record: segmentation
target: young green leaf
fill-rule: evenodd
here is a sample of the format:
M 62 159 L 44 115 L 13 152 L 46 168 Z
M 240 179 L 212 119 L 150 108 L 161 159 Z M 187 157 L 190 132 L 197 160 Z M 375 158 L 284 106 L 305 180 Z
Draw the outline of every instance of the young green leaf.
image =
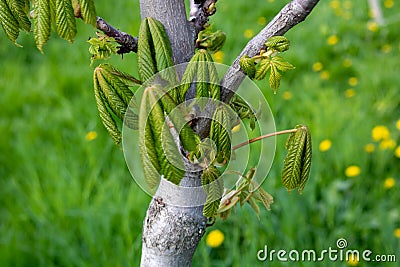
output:
M 185 97 L 187 92 L 191 86 L 196 74 L 198 65 L 197 60 L 199 56 L 196 52 L 187 65 L 184 73 L 181 80 L 179 88 L 179 99 L 178 103 L 181 103 L 185 101 Z
M 178 132 L 181 142 L 184 148 L 188 151 L 193 151 L 197 150 L 197 146 L 200 142 L 199 137 L 194 133 L 193 129 L 189 126 L 184 117 L 181 109 L 172 98 L 168 92 L 166 92 L 160 88 L 157 88 L 153 90 L 155 94 L 161 101 L 163 109 L 168 116 L 175 128 Z
M 262 58 L 258 64 L 258 67 L 255 74 L 254 79 L 257 80 L 263 80 L 266 75 L 271 65 L 270 63 L 270 59 L 268 58 Z
M 102 64 L 97 67 L 94 72 L 94 81 L 96 101 L 102 121 L 104 125 L 117 145 L 121 142 L 121 134 L 116 122 L 116 120 L 123 122 L 133 95 L 133 94 L 128 87 L 119 77 L 114 75 L 112 72 L 117 70 L 115 68 L 107 64 Z M 129 117 L 125 121 L 128 127 L 135 129 L 137 128 L 138 116 L 133 111 L 129 111 Z
M 18 21 L 13 15 L 8 5 L 6 0 L 0 0 L 0 23 L 3 29 L 7 36 L 13 43 L 17 45 L 16 40 L 18 38 L 19 34 L 19 25 Z
M 278 51 L 279 52 L 283 52 L 289 49 L 290 43 L 288 39 L 286 37 L 282 36 L 272 36 L 267 40 L 265 44 L 268 49 L 273 49 Z
M 206 97 L 205 98 L 211 97 L 212 99 L 219 100 L 220 98 L 220 90 L 219 79 L 218 74 L 211 55 L 204 49 L 198 49 L 190 61 L 187 66 L 184 74 L 181 81 L 180 92 L 181 97 L 180 102 L 183 102 L 186 94 L 192 83 L 196 81 L 196 98 Z
M 74 11 L 72 5 L 71 0 L 56 0 L 56 27 L 58 35 L 62 38 L 72 43 L 77 31 L 76 30 L 76 23 L 74 15 Z
M 95 7 L 94 0 L 78 0 L 80 7 L 81 15 L 85 23 L 93 25 L 95 28 L 96 24 L 96 12 Z
M 220 172 L 215 166 L 211 165 L 203 170 L 202 178 L 201 176 L 203 188 L 207 195 L 206 201 L 204 205 L 203 212 L 204 217 L 213 217 L 218 210 L 220 202 L 224 190 L 223 183 L 223 179 L 218 179 L 220 176 Z
M 211 31 L 210 27 L 209 27 L 204 30 L 199 32 L 198 37 L 196 41 L 196 47 L 206 49 L 211 52 L 215 52 L 221 49 L 226 39 L 226 35 L 223 31 L 218 30 L 214 32 Z
M 113 140 L 115 144 L 119 145 L 121 142 L 121 133 L 119 130 L 115 120 L 111 114 L 111 113 L 108 107 L 107 101 L 102 89 L 105 85 L 100 82 L 98 78 L 99 73 L 99 69 L 95 69 L 93 78 L 94 80 L 94 91 L 96 102 L 101 120 L 106 129 L 109 133 Z
M 289 136 L 287 143 L 288 153 L 285 159 L 282 174 L 282 184 L 290 191 L 296 188 L 301 192 L 304 188 L 305 184 L 308 179 L 310 171 L 311 159 L 312 155 L 311 140 L 311 136 L 307 127 L 302 125 L 296 126 L 297 131 L 292 135 Z
M 154 45 L 152 39 L 151 33 L 149 27 L 147 17 L 142 22 L 139 30 L 138 51 L 137 53 L 138 57 L 138 70 L 139 76 L 141 81 L 144 82 L 151 78 L 157 71 L 156 63 L 154 57 Z
M 276 92 L 280 85 L 281 76 L 276 67 L 274 64 L 271 64 L 269 80 L 270 87 L 274 90 L 274 94 L 276 94 Z
M 37 48 L 43 53 L 43 48 L 44 44 L 46 44 L 49 39 L 51 31 L 51 19 L 52 17 L 50 9 L 50 4 L 49 0 L 36 0 L 34 6 L 34 15 L 33 19 L 34 25 L 34 34 Z
M 178 185 L 183 177 L 184 171 L 183 162 L 179 155 L 181 155 L 179 151 L 167 124 L 162 105 L 161 100 L 158 96 L 160 91 L 159 85 L 153 85 L 145 89 L 142 100 L 142 105 L 140 114 L 144 113 L 148 114 L 147 118 L 142 117 L 146 115 L 139 115 L 139 126 L 139 130 L 145 128 L 140 125 L 148 123 L 151 128 L 153 140 L 154 144 L 147 144 L 155 148 L 155 149 L 160 167 L 160 174 L 164 174 L 164 178 Z M 140 132 L 139 134 L 144 134 Z
M 175 82 L 177 78 L 174 69 L 169 67 L 173 67 L 174 65 L 172 58 L 172 52 L 169 40 L 162 24 L 162 23 L 155 19 L 148 17 L 147 21 L 151 35 L 152 41 L 154 48 L 155 57 L 157 71 L 160 72 L 160 76 L 167 81 L 171 82 Z
M 210 139 L 214 141 L 217 147 L 217 155 L 216 160 L 218 163 L 222 163 L 226 162 L 230 160 L 231 152 L 231 123 L 233 115 L 230 112 L 226 106 L 220 105 L 222 106 L 217 107 L 215 111 L 211 122 L 210 131 Z
M 95 61 L 93 60 L 102 59 L 106 59 L 110 58 L 111 55 L 116 54 L 117 54 L 117 44 L 114 39 L 114 38 L 106 36 L 105 34 L 97 32 L 96 35 L 97 33 L 98 38 L 91 38 L 86 42 L 90 43 L 89 52 L 91 54 L 92 54 L 91 60 L 91 64 Z
M 27 15 L 26 6 L 28 5 L 29 7 L 29 2 L 25 0 L 6 0 L 11 12 L 16 20 L 17 20 L 19 27 L 28 33 L 31 29 L 31 23 Z
M 279 56 L 276 56 L 272 58 L 272 64 L 274 64 L 277 68 L 278 69 L 283 72 L 296 68 L 293 65 L 288 62 L 285 62 L 283 58 Z
M 152 93 L 150 89 L 145 89 L 142 97 L 141 106 L 140 104 L 141 110 L 139 114 L 139 150 L 145 178 L 147 183 L 152 190 L 158 183 L 160 179 L 161 166 L 159 161 L 157 152 L 156 147 L 155 137 L 156 133 L 153 133 L 153 128 L 149 119 L 149 115 L 152 108 L 154 104 L 149 96 Z
M 217 70 L 212 57 L 210 53 L 207 52 L 206 54 L 206 58 L 209 75 L 209 92 L 212 99 L 216 100 L 220 100 L 220 91 L 219 78 Z
M 160 72 L 160 77 L 168 82 L 175 83 L 177 79 L 175 71 L 173 68 L 172 52 L 168 38 L 165 32 L 164 27 L 160 22 L 152 18 L 148 17 L 143 20 L 139 31 L 138 52 L 138 68 L 140 79 L 144 82 L 151 78 L 155 73 Z
M 244 55 L 244 56 L 240 58 L 239 63 L 240 66 L 243 71 L 250 79 L 254 79 L 256 74 L 256 69 L 255 62 L 254 58 L 251 58 L 246 55 Z
M 197 69 L 197 74 L 196 72 L 197 77 L 196 90 L 196 98 L 200 98 L 203 97 L 207 98 L 209 97 L 209 93 L 208 86 L 209 85 L 208 80 L 208 70 L 207 66 L 205 53 L 207 53 L 206 50 L 201 49 L 198 53 L 202 54 L 200 60 L 196 63 L 198 64 Z

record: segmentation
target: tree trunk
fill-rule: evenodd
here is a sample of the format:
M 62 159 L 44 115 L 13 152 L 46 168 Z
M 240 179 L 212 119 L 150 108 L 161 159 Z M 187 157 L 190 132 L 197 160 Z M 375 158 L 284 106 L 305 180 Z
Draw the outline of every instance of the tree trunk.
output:
M 203 205 L 207 196 L 201 186 L 201 171 L 187 162 L 186 167 L 186 173 L 179 187 L 162 178 L 158 189 L 150 203 L 144 222 L 142 242 L 142 248 L 141 267 L 163 266 L 167 267 L 182 266 L 191 266 L 192 258 L 198 244 L 205 232 L 207 219 L 202 215 Z M 184 0 L 140 0 L 141 17 L 153 17 L 163 23 L 171 44 L 174 63 L 177 64 L 189 61 L 194 52 L 194 30 L 187 20 Z
M 206 196 L 201 184 L 201 169 L 186 161 L 186 172 L 179 187 L 162 178 L 159 186 L 150 204 L 144 221 L 141 266 L 146 267 L 160 266 L 164 267 L 191 266 L 193 256 L 198 244 L 205 232 L 207 220 L 202 214 L 203 206 Z M 245 77 L 239 66 L 239 59 L 243 55 L 253 56 L 260 51 L 267 39 L 274 35 L 282 35 L 291 28 L 306 18 L 320 0 L 291 0 L 262 31 L 249 42 L 227 72 L 221 82 L 222 88 L 221 97 L 224 102 L 228 101 Z M 184 0 L 140 0 L 141 17 L 152 17 L 162 22 L 164 26 L 170 41 L 175 64 L 188 62 L 194 53 L 195 30 L 187 20 Z M 209 123 L 204 122 L 199 128 L 209 127 Z

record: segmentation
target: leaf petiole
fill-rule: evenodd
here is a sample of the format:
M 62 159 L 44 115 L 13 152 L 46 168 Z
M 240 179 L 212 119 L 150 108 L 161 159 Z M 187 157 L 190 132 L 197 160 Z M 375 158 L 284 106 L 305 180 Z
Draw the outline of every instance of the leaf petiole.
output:
M 284 130 L 282 131 L 271 133 L 264 135 L 253 138 L 237 145 L 232 148 L 232 150 L 235 150 L 251 143 L 267 138 L 283 134 L 292 133 L 296 132 L 297 131 L 296 127 L 295 129 Z

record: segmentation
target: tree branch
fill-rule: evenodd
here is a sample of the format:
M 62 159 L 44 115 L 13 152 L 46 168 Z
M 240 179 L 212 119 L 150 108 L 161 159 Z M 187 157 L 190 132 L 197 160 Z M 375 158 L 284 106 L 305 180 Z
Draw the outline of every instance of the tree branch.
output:
M 150 204 L 144 221 L 141 266 L 145 267 L 162 266 L 168 267 L 191 266 L 192 258 L 198 244 L 205 232 L 207 218 L 203 216 L 202 212 L 206 194 L 201 185 L 201 170 L 193 164 L 189 163 L 183 158 L 185 165 L 185 174 L 178 187 L 162 178 L 159 186 Z M 171 44 L 174 63 L 178 64 L 188 62 L 193 55 L 194 51 L 195 30 L 186 17 L 186 12 L 184 0 L 140 0 L 141 17 L 152 17 L 158 20 L 163 24 Z
M 209 17 L 216 13 L 216 9 L 215 5 L 217 1 L 218 0 L 190 0 L 190 17 L 189 19 L 191 23 L 195 29 L 197 35 L 200 31 L 204 29 L 207 24 Z
M 113 27 L 103 19 L 101 17 L 97 17 L 97 29 L 101 30 L 104 34 L 110 37 L 113 37 L 117 43 L 121 45 L 118 50 L 117 53 L 119 54 L 123 54 L 131 52 L 137 52 L 137 48 L 138 38 L 126 33 L 118 30 Z
M 245 75 L 241 70 L 239 64 L 240 58 L 245 55 L 252 57 L 259 53 L 261 49 L 265 46 L 264 44 L 267 40 L 269 38 L 276 35 L 283 35 L 290 29 L 299 23 L 305 20 L 305 19 L 311 12 L 319 0 L 293 0 L 285 6 L 274 18 L 268 25 L 264 28 L 251 40 L 247 44 L 240 54 L 235 60 L 221 81 L 222 92 L 221 93 L 221 100 L 227 103 L 241 84 L 245 77 Z

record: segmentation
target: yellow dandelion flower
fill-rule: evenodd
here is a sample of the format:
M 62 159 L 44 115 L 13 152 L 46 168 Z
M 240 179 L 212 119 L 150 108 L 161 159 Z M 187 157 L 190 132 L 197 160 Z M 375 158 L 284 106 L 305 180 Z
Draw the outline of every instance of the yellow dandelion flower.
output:
M 379 26 L 375 21 L 371 21 L 367 23 L 367 29 L 372 32 L 374 32 L 378 31 L 379 27 Z
M 326 80 L 330 78 L 330 73 L 329 72 L 325 70 L 326 71 L 322 71 L 320 74 L 320 77 L 322 80 Z
M 379 126 L 375 126 L 372 130 L 372 137 L 374 141 L 378 141 L 388 139 L 390 138 L 390 133 L 387 127 L 382 125 L 377 125 Z
M 328 151 L 331 147 L 332 146 L 332 142 L 328 139 L 324 139 L 326 140 L 321 141 L 319 145 L 319 150 L 322 152 Z
M 400 228 L 396 228 L 394 231 L 394 235 L 396 238 L 400 238 Z
M 268 0 L 268 2 L 273 3 L 275 1 L 273 0 Z
M 358 83 L 358 78 L 356 77 L 350 77 L 348 81 L 348 84 L 351 86 L 356 86 Z
M 358 256 L 353 254 L 349 254 L 347 261 L 348 265 L 351 266 L 357 266 L 359 262 L 359 260 Z
M 360 167 L 359 167 L 355 165 L 350 165 L 352 166 L 347 167 L 345 171 L 345 175 L 348 177 L 353 177 L 358 176 L 361 172 L 361 171 Z
M 390 9 L 388 8 L 392 8 L 394 5 L 394 1 L 392 0 L 385 0 L 384 3 L 384 7 Z
M 399 131 L 400 129 L 400 119 L 399 120 L 398 119 L 396 123 L 396 127 Z
M 379 148 L 382 150 L 390 149 L 394 149 L 396 145 L 396 144 L 395 140 L 391 139 L 385 139 L 381 141 L 379 145 Z
M 223 63 L 224 56 L 224 52 L 220 51 L 218 51 L 214 53 L 214 58 L 215 62 L 219 63 Z
M 243 34 L 245 38 L 249 39 L 253 37 L 254 35 L 254 31 L 251 29 L 246 29 Z
M 266 18 L 262 16 L 263 17 L 259 17 L 257 20 L 257 23 L 262 26 L 266 24 L 267 23 L 267 19 Z
M 349 68 L 352 64 L 352 60 L 348 58 L 347 58 L 345 59 L 344 59 L 342 64 L 343 64 L 344 67 Z
M 390 53 L 392 50 L 392 46 L 389 44 L 385 44 L 381 47 L 381 51 L 384 53 Z
M 97 137 L 97 132 L 93 131 L 89 131 L 85 136 L 85 139 L 88 141 L 92 141 L 96 139 Z
M 366 145 L 365 146 L 364 148 L 367 153 L 371 153 L 375 151 L 375 145 L 371 143 L 370 143 Z
M 395 179 L 392 177 L 388 177 L 390 178 L 386 178 L 383 185 L 385 189 L 390 189 L 394 187 L 396 183 Z
M 345 92 L 345 96 L 346 98 L 350 98 L 354 96 L 355 94 L 355 90 L 353 89 L 347 89 Z
M 400 158 L 400 146 L 399 146 L 395 149 L 394 154 L 397 158 Z
M 283 94 L 283 98 L 284 100 L 288 100 L 292 98 L 292 96 L 291 92 L 287 91 L 286 90 Z
M 223 243 L 224 239 L 224 235 L 220 230 L 216 229 L 217 230 L 213 230 L 207 235 L 206 240 L 207 247 L 208 246 L 214 248 L 218 247 Z
M 238 125 L 234 126 L 231 131 L 233 132 L 231 133 L 234 133 L 239 132 L 241 127 L 239 123 Z
M 330 7 L 335 10 L 340 8 L 340 1 L 336 0 L 334 0 L 330 2 Z
M 312 66 L 313 71 L 318 72 L 322 70 L 323 68 L 323 64 L 320 62 L 315 62 Z
M 332 35 L 328 37 L 327 41 L 328 45 L 331 45 L 332 46 L 337 44 L 339 40 L 338 36 L 334 35 Z

